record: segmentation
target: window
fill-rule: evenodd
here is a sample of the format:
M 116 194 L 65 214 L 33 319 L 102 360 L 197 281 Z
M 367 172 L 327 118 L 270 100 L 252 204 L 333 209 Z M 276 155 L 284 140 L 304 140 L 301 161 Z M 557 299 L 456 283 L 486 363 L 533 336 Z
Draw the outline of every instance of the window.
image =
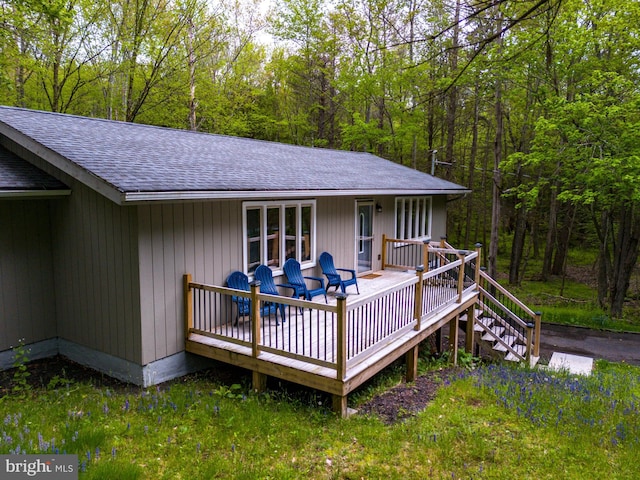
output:
M 431 230 L 431 197 L 400 197 L 396 199 L 396 207 L 395 211 L 396 219 L 396 225 L 395 238 L 403 240 L 418 239 L 426 239 L 430 238 Z
M 244 261 L 246 273 L 251 273 L 261 264 L 267 265 L 275 271 L 280 271 L 286 259 L 293 258 L 297 260 L 303 265 L 312 265 L 315 257 L 315 201 L 311 200 L 304 201 L 270 202 L 244 202 L 243 207 L 243 215 Z

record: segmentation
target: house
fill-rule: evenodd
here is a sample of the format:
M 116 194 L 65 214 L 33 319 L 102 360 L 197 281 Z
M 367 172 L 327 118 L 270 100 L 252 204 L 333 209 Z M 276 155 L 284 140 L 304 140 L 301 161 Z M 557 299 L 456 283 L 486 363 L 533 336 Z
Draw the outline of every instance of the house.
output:
M 446 198 L 466 194 L 468 189 L 366 153 L 328 150 L 0 106 L 0 368 L 11 367 L 12 349 L 22 338 L 34 359 L 59 354 L 123 380 L 148 387 L 202 367 L 212 355 L 191 354 L 185 326 L 185 304 L 191 292 L 185 288 L 185 273 L 201 284 L 222 286 L 232 270 L 251 274 L 260 263 L 270 266 L 276 279 L 281 282 L 283 259 L 292 256 L 300 262 L 305 275 L 321 275 L 317 260 L 322 251 L 332 252 L 337 265 L 354 269 L 360 277 L 383 269 L 383 233 L 406 245 L 446 235 Z M 420 254 L 409 261 L 414 268 L 421 258 Z

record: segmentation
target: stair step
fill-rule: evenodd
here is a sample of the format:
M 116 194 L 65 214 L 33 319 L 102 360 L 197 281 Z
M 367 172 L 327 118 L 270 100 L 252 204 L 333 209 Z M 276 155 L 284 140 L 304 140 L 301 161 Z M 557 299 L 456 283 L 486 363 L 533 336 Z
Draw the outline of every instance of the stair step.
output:
M 526 350 L 526 346 L 522 344 L 517 344 L 513 346 L 514 350 L 523 357 L 525 356 Z M 520 361 L 520 358 L 516 356 L 511 352 L 510 352 L 505 356 L 505 360 L 512 361 Z
M 476 319 L 476 323 L 479 323 L 489 328 L 493 325 L 494 320 L 490 317 L 479 317 Z M 474 324 L 474 331 L 479 332 L 486 330 L 481 327 L 481 326 L 476 324 L 475 326 Z
M 481 337 L 482 340 L 487 341 L 495 341 L 495 336 L 499 337 L 504 333 L 505 329 L 504 327 L 496 326 L 492 326 L 491 331 L 496 335 L 494 336 L 489 333 L 484 333 L 486 334 Z
M 502 339 L 505 343 L 511 346 L 514 344 L 517 339 L 518 338 L 512 335 L 505 335 Z M 509 350 L 502 343 L 498 343 L 492 348 L 495 350 L 503 352 L 507 352 Z

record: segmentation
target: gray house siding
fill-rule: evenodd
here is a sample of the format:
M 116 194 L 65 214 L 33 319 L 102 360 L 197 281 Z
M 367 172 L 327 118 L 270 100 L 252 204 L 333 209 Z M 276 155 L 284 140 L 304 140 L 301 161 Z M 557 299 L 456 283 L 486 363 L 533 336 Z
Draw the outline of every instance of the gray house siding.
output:
M 242 261 L 242 203 L 238 201 L 222 201 L 218 202 L 153 205 L 138 206 L 139 232 L 141 320 L 143 330 L 141 364 L 145 365 L 184 350 L 184 325 L 182 283 L 184 273 L 191 273 L 195 281 L 221 285 L 232 270 L 241 269 Z
M 16 346 L 21 338 L 26 343 L 32 343 L 56 337 L 56 315 L 52 255 L 50 232 L 49 201 L 35 200 L 0 200 L 0 333 L 0 351 Z
M 141 356 L 140 302 L 138 264 L 136 209 L 132 207 L 121 207 L 77 182 L 69 181 L 74 193 L 67 199 L 56 203 L 53 212 L 53 233 L 54 277 L 57 291 L 58 333 L 59 337 L 82 346 L 138 364 Z

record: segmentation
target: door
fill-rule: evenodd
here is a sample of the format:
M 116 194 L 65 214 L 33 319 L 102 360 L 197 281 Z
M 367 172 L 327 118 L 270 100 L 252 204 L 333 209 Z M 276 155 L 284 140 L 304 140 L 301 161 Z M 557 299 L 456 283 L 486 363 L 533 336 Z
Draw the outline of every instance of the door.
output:
M 356 244 L 356 250 L 358 254 L 357 271 L 359 273 L 368 272 L 372 270 L 373 240 L 373 224 L 374 204 L 371 200 L 364 202 L 357 202 L 357 221 Z

